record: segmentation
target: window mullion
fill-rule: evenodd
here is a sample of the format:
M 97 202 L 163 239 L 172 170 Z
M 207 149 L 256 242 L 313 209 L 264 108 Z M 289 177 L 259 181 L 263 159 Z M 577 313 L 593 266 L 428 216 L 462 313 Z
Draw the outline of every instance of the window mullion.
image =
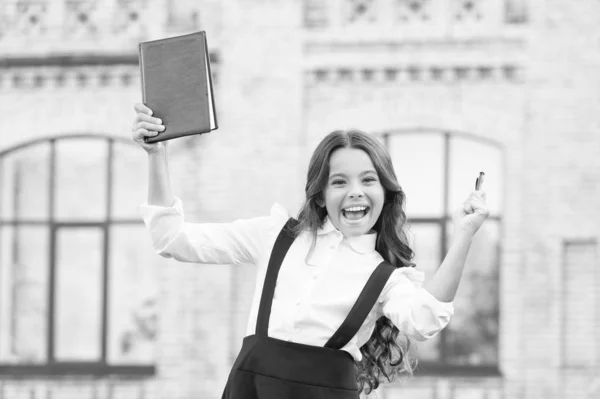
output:
M 440 264 L 441 265 L 445 257 L 448 250 L 448 233 L 447 228 L 449 217 L 449 190 L 450 168 L 450 134 L 446 131 L 444 134 L 444 142 L 443 161 L 444 169 L 442 173 L 444 174 L 443 181 L 443 215 L 441 227 Z M 444 328 L 440 334 L 439 350 L 440 356 L 440 362 L 445 365 L 448 364 L 448 360 L 447 339 L 448 331 Z
M 48 292 L 47 337 L 47 362 L 50 364 L 54 363 L 54 342 L 55 298 L 56 276 L 56 230 L 54 210 L 54 204 L 56 196 L 56 152 L 55 141 L 53 138 L 50 142 L 50 163 L 49 167 L 50 171 L 49 175 L 50 179 L 49 190 L 48 211 L 50 235 L 49 250 L 49 276 L 48 280 L 49 284 Z
M 107 355 L 108 337 L 108 325 L 109 321 L 108 314 L 108 298 L 109 290 L 108 283 L 110 280 L 110 275 L 108 258 L 110 238 L 109 231 L 112 209 L 111 205 L 112 193 L 113 168 L 114 148 L 114 140 L 107 140 L 108 148 L 106 182 L 106 191 L 105 206 L 106 204 L 105 222 L 103 228 L 103 255 L 102 265 L 103 269 L 102 288 L 102 312 L 101 353 L 102 362 L 108 363 Z

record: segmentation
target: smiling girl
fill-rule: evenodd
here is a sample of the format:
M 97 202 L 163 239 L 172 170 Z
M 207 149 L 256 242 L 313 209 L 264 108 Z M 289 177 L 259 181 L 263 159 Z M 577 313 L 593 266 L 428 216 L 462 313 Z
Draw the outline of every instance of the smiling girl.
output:
M 316 148 L 310 161 L 305 189 L 306 199 L 297 219 L 291 218 L 280 205 L 273 205 L 269 216 L 239 220 L 229 223 L 192 223 L 184 221 L 182 201 L 171 194 L 165 143 L 147 144 L 142 139 L 165 129 L 144 104 L 137 104 L 132 136 L 149 154 L 150 175 L 148 203 L 142 205 L 142 214 L 158 254 L 185 262 L 216 264 L 255 264 L 257 268 L 255 291 L 243 345 L 230 373 L 222 399 L 357 399 L 361 392 L 369 393 L 385 381 L 391 382 L 398 373 L 412 373 L 414 364 L 407 354 L 412 339 L 421 341 L 432 337 L 445 327 L 453 314 L 453 301 L 473 236 L 489 215 L 483 190 L 473 191 L 462 206 L 453 213 L 454 237 L 446 257 L 433 277 L 423 286 L 423 273 L 415 269 L 406 234 L 405 195 L 396 178 L 389 154 L 376 139 L 360 131 L 336 131 L 326 136 Z

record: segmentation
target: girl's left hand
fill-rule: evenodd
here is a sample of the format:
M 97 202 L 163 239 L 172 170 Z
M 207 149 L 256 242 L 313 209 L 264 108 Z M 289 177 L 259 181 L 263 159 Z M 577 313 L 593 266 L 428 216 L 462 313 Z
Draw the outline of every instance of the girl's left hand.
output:
M 486 193 L 482 190 L 477 190 L 472 192 L 464 203 L 452 214 L 452 218 L 454 225 L 455 233 L 463 233 L 472 236 L 477 232 L 487 217 L 489 216 L 490 212 L 486 204 Z

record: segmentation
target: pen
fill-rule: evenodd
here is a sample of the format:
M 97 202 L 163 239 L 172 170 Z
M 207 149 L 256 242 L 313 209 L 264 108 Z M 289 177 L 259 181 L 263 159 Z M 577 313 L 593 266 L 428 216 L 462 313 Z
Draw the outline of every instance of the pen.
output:
M 479 176 L 476 180 L 475 187 L 476 190 L 479 190 L 481 187 L 482 186 L 485 174 L 484 172 L 480 172 Z

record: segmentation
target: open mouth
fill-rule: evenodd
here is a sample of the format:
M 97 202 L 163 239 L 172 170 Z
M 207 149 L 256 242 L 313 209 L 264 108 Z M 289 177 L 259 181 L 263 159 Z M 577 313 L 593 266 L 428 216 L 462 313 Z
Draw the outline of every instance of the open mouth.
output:
M 360 220 L 365 217 L 368 213 L 370 209 L 369 207 L 363 206 L 352 206 L 354 207 L 350 207 L 342 209 L 342 214 L 344 218 L 350 221 L 355 221 Z

